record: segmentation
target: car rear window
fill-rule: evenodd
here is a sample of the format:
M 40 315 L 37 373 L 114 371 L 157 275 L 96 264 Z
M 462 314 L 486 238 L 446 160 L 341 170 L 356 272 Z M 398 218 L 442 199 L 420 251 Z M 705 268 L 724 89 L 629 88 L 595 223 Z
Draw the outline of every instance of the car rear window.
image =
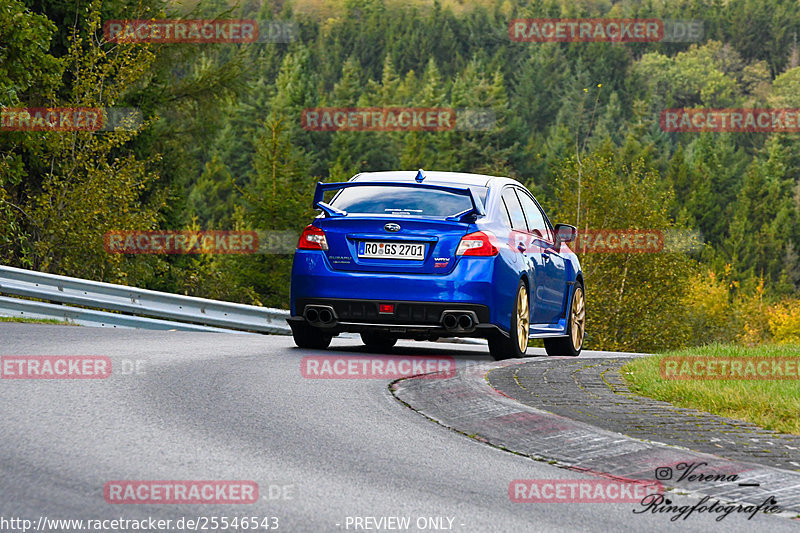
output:
M 430 217 L 447 217 L 469 209 L 472 205 L 470 197 L 445 191 L 430 189 L 418 189 L 406 187 L 380 186 L 361 186 L 342 190 L 334 199 L 332 205 L 338 209 L 355 214 L 373 214 L 400 215 Z M 485 200 L 487 189 L 483 187 L 476 187 L 483 202 Z

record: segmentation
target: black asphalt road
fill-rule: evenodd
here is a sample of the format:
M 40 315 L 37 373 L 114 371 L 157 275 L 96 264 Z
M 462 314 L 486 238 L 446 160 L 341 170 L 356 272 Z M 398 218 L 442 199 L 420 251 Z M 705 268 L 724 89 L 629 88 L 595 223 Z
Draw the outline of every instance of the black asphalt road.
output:
M 296 532 L 425 530 L 486 531 L 798 531 L 797 522 L 780 517 L 757 515 L 751 521 L 737 514 L 717 522 L 714 515 L 698 514 L 672 523 L 668 514 L 634 514 L 634 503 L 512 503 L 507 490 L 514 479 L 597 479 L 492 448 L 437 425 L 399 403 L 388 391 L 386 379 L 306 379 L 300 374 L 301 359 L 308 355 L 344 355 L 363 351 L 358 341 L 335 339 L 331 350 L 322 353 L 296 349 L 289 337 L 100 329 L 0 322 L 0 355 L 87 355 L 111 357 L 113 372 L 109 379 L 63 380 L 0 379 L 0 531 L 22 531 L 16 519 L 31 520 L 31 528 L 54 519 L 99 520 L 152 518 L 173 521 L 164 531 L 187 531 L 186 520 L 200 520 L 197 529 L 211 531 L 211 518 L 258 517 L 277 517 L 280 531 Z M 108 482 L 122 480 L 249 480 L 259 484 L 260 500 L 254 504 L 110 504 L 102 492 Z M 395 349 L 396 354 L 454 357 L 460 366 L 489 359 L 485 346 L 408 342 Z M 674 495 L 675 504 L 691 504 L 697 499 Z M 389 516 L 410 520 L 405 529 Z

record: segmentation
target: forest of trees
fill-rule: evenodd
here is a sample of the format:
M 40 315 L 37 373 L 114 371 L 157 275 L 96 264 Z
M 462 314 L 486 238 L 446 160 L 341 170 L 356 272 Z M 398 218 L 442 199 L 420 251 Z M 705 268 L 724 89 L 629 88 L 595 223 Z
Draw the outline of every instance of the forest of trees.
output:
M 0 104 L 4 107 L 88 106 L 137 108 L 145 119 L 138 131 L 92 132 L 0 132 L 0 264 L 173 292 L 286 308 L 291 255 L 125 255 L 104 253 L 103 234 L 114 230 L 191 229 L 301 230 L 314 214 L 309 203 L 316 181 L 343 181 L 359 171 L 421 168 L 505 175 L 518 179 L 532 190 L 554 220 L 587 228 L 656 228 L 698 234 L 703 246 L 652 254 L 583 254 L 588 304 L 587 347 L 608 349 L 651 350 L 715 342 L 800 342 L 800 144 L 797 133 L 667 133 L 659 125 L 660 111 L 669 108 L 800 108 L 800 4 L 795 0 L 628 1 L 494 0 L 472 8 L 455 2 L 397 3 L 387 0 L 344 0 L 319 10 L 298 8 L 289 1 L 203 1 L 189 13 L 164 0 L 0 0 Z M 704 37 L 697 43 L 536 43 L 511 41 L 507 30 L 511 19 L 549 17 L 664 18 L 702 20 Z M 101 28 L 107 19 L 220 17 L 294 22 L 299 36 L 291 43 L 209 44 L 108 43 Z M 334 132 L 304 130 L 300 118 L 304 108 L 321 107 L 407 106 L 492 109 L 495 127 L 476 131 Z

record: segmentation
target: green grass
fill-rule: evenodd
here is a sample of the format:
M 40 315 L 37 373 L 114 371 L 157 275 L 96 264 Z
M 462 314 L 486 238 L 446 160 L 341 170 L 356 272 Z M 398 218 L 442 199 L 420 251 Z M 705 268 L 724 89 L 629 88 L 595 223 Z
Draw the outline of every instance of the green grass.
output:
M 663 379 L 660 374 L 660 359 L 669 356 L 745 357 L 789 357 L 800 358 L 800 346 L 764 346 L 753 348 L 724 345 L 711 345 L 702 347 L 679 350 L 636 360 L 623 366 L 621 372 L 631 391 L 640 395 L 668 402 L 680 407 L 696 409 L 726 417 L 750 422 L 764 428 L 784 433 L 800 435 L 800 380 L 677 380 Z
M 78 325 L 72 323 L 58 320 L 54 319 L 35 319 L 16 317 L 4 317 L 0 316 L 0 322 L 32 323 L 44 324 L 63 325 Z

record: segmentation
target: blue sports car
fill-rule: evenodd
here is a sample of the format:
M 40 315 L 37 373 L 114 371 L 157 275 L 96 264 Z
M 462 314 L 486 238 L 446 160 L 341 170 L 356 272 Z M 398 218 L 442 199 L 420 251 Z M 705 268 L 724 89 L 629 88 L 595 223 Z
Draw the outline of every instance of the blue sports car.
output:
M 362 173 L 343 183 L 318 183 L 313 202 L 322 213 L 302 232 L 294 258 L 292 271 L 290 324 L 296 345 L 305 348 L 327 348 L 332 337 L 342 332 L 359 332 L 364 343 L 375 350 L 388 350 L 401 338 L 432 340 L 442 337 L 486 337 L 492 357 L 499 359 L 524 356 L 530 338 L 543 338 L 548 355 L 578 356 L 582 348 L 585 326 L 584 280 L 577 256 L 566 245 L 577 237 L 576 227 L 564 224 L 553 226 L 533 195 L 517 181 L 507 178 L 473 174 L 419 170 Z

